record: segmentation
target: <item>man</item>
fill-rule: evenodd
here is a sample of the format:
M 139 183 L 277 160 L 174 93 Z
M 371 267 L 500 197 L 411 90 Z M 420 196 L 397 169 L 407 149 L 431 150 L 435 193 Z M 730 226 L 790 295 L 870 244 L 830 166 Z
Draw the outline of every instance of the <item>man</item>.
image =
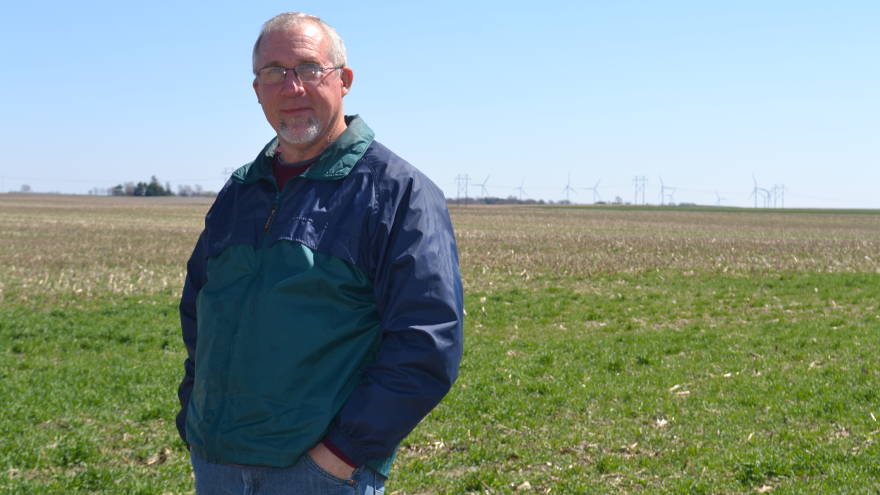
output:
M 341 102 L 352 86 L 353 72 L 346 64 L 344 44 L 334 30 L 315 16 L 288 12 L 266 22 L 253 50 L 254 89 L 267 119 L 277 134 L 254 161 L 235 171 L 206 216 L 204 229 L 190 259 L 180 309 L 184 341 L 189 353 L 181 386 L 177 430 L 190 447 L 197 493 L 371 493 L 382 490 L 399 443 L 441 400 L 456 379 L 462 352 L 462 289 L 454 237 L 443 193 L 417 170 L 373 139 L 374 133 L 359 116 L 344 116 Z

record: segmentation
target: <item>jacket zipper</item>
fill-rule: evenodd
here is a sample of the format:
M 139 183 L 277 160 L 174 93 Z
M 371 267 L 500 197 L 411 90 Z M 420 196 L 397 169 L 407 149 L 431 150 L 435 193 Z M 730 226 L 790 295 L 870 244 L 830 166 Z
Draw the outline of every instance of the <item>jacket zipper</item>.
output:
M 274 219 L 277 212 L 278 204 L 278 197 L 276 197 L 276 201 L 272 206 L 270 213 L 264 225 L 263 230 L 263 234 L 269 234 Z M 279 195 L 280 197 L 280 192 Z
M 265 252 L 266 250 L 270 231 L 275 218 L 283 191 L 278 191 L 276 182 L 272 180 L 277 192 L 269 214 L 264 224 L 263 231 L 263 243 L 256 272 L 247 287 L 242 293 L 239 304 L 239 313 L 234 326 L 234 334 L 231 338 L 225 366 L 224 367 L 224 382 L 223 397 L 215 421 L 214 428 L 210 435 L 210 445 L 209 450 L 213 452 L 215 458 L 218 459 L 215 442 L 216 434 L 222 421 L 222 419 L 228 400 L 229 378 L 229 371 L 231 363 L 233 351 L 238 335 L 238 329 L 241 319 L 241 308 L 254 283 L 259 279 L 264 267 Z
M 277 192 L 269 214 L 264 224 L 263 231 L 263 243 L 259 258 L 257 269 L 253 278 L 241 295 L 239 306 L 241 308 L 254 283 L 259 279 L 264 267 L 265 252 L 268 245 L 269 234 L 278 210 L 282 195 L 288 188 L 295 189 L 301 188 L 305 181 L 297 181 L 289 180 L 282 191 L 278 189 L 276 180 L 269 178 L 270 182 L 274 184 Z M 229 371 L 235 342 L 238 334 L 238 329 L 241 319 L 241 309 L 239 309 L 238 317 L 233 328 L 235 333 L 231 340 L 224 370 L 224 379 L 225 385 L 222 393 L 223 397 L 216 418 L 213 430 L 206 444 L 206 449 L 214 454 L 215 458 L 219 459 L 214 443 L 228 400 L 229 378 Z M 291 182 L 295 184 L 290 186 Z
M 267 246 L 268 236 L 275 219 L 282 195 L 289 187 L 293 190 L 301 188 L 304 181 L 300 180 L 293 180 L 301 177 L 302 176 L 292 178 L 286 183 L 283 190 L 278 190 L 277 183 L 272 178 L 272 181 L 276 187 L 277 193 L 269 214 L 264 224 L 262 233 L 264 234 L 263 246 L 264 250 Z M 295 193 L 291 192 L 289 195 Z

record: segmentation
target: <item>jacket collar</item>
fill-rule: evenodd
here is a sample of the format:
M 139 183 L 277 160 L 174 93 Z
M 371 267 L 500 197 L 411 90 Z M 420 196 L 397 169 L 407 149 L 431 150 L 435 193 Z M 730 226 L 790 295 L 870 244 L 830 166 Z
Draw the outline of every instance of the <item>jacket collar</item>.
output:
M 374 139 L 375 134 L 358 115 L 344 117 L 347 127 L 318 158 L 315 163 L 301 176 L 308 179 L 325 181 L 342 179 L 348 175 L 356 163 L 363 155 Z M 277 136 L 266 145 L 254 161 L 240 168 L 233 173 L 232 178 L 235 182 L 242 184 L 248 184 L 264 178 L 268 180 L 272 179 L 272 168 L 275 152 L 279 145 L 279 140 Z

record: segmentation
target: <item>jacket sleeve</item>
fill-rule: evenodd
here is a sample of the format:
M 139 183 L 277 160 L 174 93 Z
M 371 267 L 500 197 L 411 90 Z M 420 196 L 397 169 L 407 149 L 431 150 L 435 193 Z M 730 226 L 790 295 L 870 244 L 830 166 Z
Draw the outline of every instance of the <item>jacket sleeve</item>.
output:
M 197 336 L 197 314 L 196 301 L 199 292 L 206 282 L 206 267 L 205 232 L 203 231 L 187 264 L 187 273 L 179 307 L 183 340 L 187 351 L 188 356 L 184 363 L 185 374 L 178 389 L 178 395 L 181 407 L 176 419 L 176 424 L 180 437 L 187 442 L 185 429 L 187 409 L 193 386 L 195 369 L 195 355 Z
M 463 349 L 463 295 L 457 251 L 451 222 L 442 191 L 418 173 L 394 190 L 379 194 L 378 222 L 371 243 L 371 254 L 375 301 L 381 320 L 381 345 L 377 362 L 363 369 L 363 382 L 353 391 L 332 425 L 327 438 L 361 467 L 367 461 L 391 458 L 399 444 L 444 397 L 457 377 Z

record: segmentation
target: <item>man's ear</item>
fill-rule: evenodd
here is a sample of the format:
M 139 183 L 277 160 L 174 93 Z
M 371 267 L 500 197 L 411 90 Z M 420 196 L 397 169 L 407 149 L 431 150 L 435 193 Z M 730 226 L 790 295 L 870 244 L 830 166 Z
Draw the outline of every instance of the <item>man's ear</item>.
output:
M 343 96 L 347 95 L 351 88 L 353 80 L 353 70 L 349 67 L 345 67 L 339 70 L 341 70 L 342 92 Z
M 253 82 L 253 87 L 255 92 L 257 96 L 258 102 L 259 103 L 261 104 L 260 97 L 260 95 L 258 87 L 258 81 L 256 77 L 255 78 Z

